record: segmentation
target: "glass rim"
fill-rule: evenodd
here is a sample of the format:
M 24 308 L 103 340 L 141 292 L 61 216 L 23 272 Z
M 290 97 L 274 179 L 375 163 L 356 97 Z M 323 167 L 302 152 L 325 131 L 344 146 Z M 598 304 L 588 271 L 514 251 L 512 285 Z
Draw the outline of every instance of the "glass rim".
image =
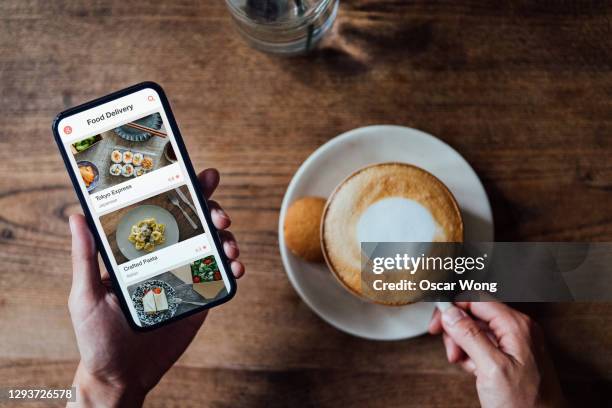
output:
M 288 27 L 294 27 L 310 23 L 310 21 L 315 19 L 321 11 L 331 3 L 338 0 L 322 0 L 313 8 L 309 10 L 303 15 L 292 19 L 268 22 L 260 20 L 255 20 L 250 17 L 240 8 L 233 4 L 232 0 L 225 0 L 226 5 L 230 10 L 233 17 L 238 19 L 242 22 L 249 25 L 262 27 L 261 26 L 273 29 L 284 29 Z

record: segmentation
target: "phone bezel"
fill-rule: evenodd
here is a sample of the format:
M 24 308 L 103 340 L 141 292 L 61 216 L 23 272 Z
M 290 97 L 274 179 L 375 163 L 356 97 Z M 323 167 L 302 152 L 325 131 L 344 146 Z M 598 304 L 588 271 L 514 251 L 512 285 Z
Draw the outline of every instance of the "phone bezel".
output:
M 208 204 L 202 193 L 197 176 L 195 172 L 168 100 L 164 91 L 160 85 L 151 81 L 145 81 L 63 111 L 57 115 L 52 124 L 52 131 L 68 173 L 86 218 L 89 228 L 92 233 L 104 264 L 111 278 L 113 289 L 119 299 L 122 311 L 131 328 L 138 331 L 150 331 L 212 308 L 227 302 L 235 296 L 237 289 L 236 281 L 231 270 L 229 261 L 224 252 L 218 232 L 212 221 Z M 158 94 L 181 155 L 191 183 L 196 193 L 197 203 L 201 208 L 207 223 L 210 236 L 216 248 L 226 273 L 230 286 L 227 296 L 182 314 L 154 325 L 146 326 L 140 326 L 135 322 L 129 309 L 127 302 L 132 300 L 125 298 L 111 264 L 109 255 L 104 248 L 100 234 L 96 228 L 84 195 L 79 185 L 78 179 L 70 164 L 68 153 L 64 146 L 57 126 L 61 120 L 81 112 L 148 88 L 155 90 Z

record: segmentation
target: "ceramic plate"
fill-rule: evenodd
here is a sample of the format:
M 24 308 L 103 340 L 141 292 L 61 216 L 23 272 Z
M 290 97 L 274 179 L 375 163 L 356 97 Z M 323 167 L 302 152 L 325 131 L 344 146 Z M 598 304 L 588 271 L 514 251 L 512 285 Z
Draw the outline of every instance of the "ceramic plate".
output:
M 165 224 L 165 242 L 160 245 L 155 245 L 154 251 L 176 244 L 179 240 L 179 231 L 177 223 L 172 214 L 165 209 L 161 207 L 153 205 L 142 205 L 136 207 L 125 214 L 118 224 L 116 232 L 116 239 L 118 247 L 122 254 L 129 260 L 144 256 L 150 252 L 142 250 L 137 250 L 134 246 L 128 239 L 132 226 L 147 218 L 155 218 L 158 223 Z
M 145 132 L 126 126 L 122 126 L 114 129 L 115 133 L 119 136 L 129 141 L 145 141 L 152 137 L 150 133 Z M 159 113 L 155 113 L 139 119 L 134 122 L 143 126 L 157 130 L 161 129 L 162 121 L 161 117 Z
M 149 280 L 139 285 L 135 290 L 131 297 L 135 309 L 142 324 L 146 326 L 156 324 L 173 317 L 178 309 L 179 303 L 176 298 L 175 290 L 166 282 L 159 280 Z M 160 287 L 164 289 L 168 304 L 168 309 L 164 311 L 151 314 L 144 313 L 144 309 L 142 299 L 145 293 L 155 287 Z
M 450 146 L 429 134 L 407 127 L 381 125 L 354 129 L 331 140 L 315 151 L 300 167 L 290 183 L 283 200 L 279 221 L 279 242 L 282 261 L 292 285 L 307 305 L 324 320 L 335 327 L 352 335 L 374 340 L 398 340 L 417 336 L 426 332 L 434 307 L 433 303 L 420 303 L 399 307 L 388 307 L 367 302 L 352 295 L 339 284 L 324 264 L 307 263 L 292 255 L 284 244 L 283 225 L 287 207 L 296 199 L 306 196 L 319 196 L 327 198 L 338 184 L 351 173 L 367 165 L 384 162 L 405 162 L 421 167 L 430 172 L 446 184 L 454 195 L 461 209 L 464 220 L 466 241 L 493 241 L 493 221 L 491 207 L 483 186 L 475 172 L 462 156 Z
M 99 171 L 96 165 L 93 163 L 89 161 L 82 160 L 77 162 L 78 167 L 86 166 L 90 166 L 93 170 L 94 174 L 94 179 L 92 183 L 87 187 L 87 191 L 90 192 L 94 190 L 97 186 L 99 181 Z

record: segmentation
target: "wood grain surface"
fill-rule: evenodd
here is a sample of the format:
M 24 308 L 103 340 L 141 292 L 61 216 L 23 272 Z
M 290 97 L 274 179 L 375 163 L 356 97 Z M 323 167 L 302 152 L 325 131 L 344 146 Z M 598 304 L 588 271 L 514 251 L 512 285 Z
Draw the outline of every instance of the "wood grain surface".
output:
M 374 342 L 355 338 L 335 330 L 312 313 L 291 287 L 280 262 L 277 235 L 278 212 L 285 189 L 298 166 L 317 147 L 342 132 L 360 126 L 385 123 L 412 126 L 437 136 L 463 154 L 484 182 L 494 208 L 496 240 L 612 240 L 612 64 L 611 5 L 604 1 L 545 2 L 515 1 L 342 1 L 334 32 L 321 49 L 309 56 L 282 59 L 252 51 L 238 36 L 222 1 L 1 1 L 0 8 L 0 385 L 69 386 L 79 356 L 66 305 L 71 276 L 67 215 L 81 211 L 50 132 L 51 119 L 63 109 L 146 79 L 158 82 L 166 89 L 196 168 L 218 167 L 223 177 L 215 198 L 227 208 L 248 271 L 233 301 L 213 312 L 192 345 L 145 401 L 153 406 L 214 406 L 473 406 L 478 404 L 473 379 L 447 363 L 440 339 L 426 336 L 399 342 Z M 543 325 L 567 396 L 576 404 L 595 406 L 609 404 L 612 379 L 612 304 L 539 304 L 519 306 Z

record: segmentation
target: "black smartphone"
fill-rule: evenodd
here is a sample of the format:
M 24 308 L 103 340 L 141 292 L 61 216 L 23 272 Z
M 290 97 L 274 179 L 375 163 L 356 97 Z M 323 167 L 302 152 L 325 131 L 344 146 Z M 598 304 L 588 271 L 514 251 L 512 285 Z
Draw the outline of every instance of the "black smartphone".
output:
M 54 119 L 52 130 L 72 182 L 128 322 L 135 330 L 149 330 L 227 302 L 236 293 L 236 284 L 185 146 L 163 89 L 156 83 L 144 82 L 62 112 Z

